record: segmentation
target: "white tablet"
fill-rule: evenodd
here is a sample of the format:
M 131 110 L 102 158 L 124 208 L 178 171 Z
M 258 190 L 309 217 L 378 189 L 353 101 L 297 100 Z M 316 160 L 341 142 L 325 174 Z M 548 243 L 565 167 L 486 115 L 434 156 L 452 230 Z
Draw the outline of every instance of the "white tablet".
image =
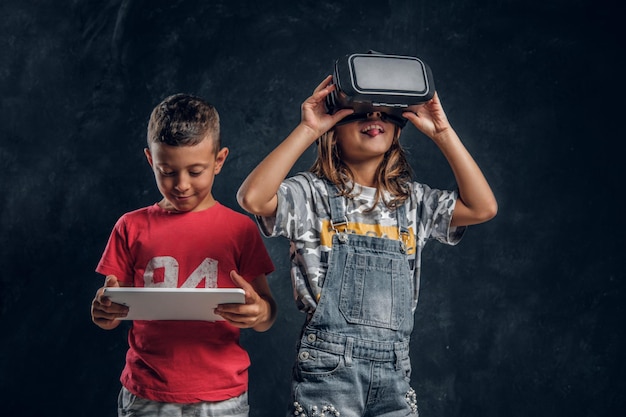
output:
M 103 294 L 112 301 L 129 307 L 128 315 L 120 320 L 195 320 L 214 321 L 225 320 L 220 316 L 215 314 L 214 310 L 218 304 L 239 303 L 245 303 L 245 291 L 240 288 L 176 288 L 142 287 L 106 287 Z

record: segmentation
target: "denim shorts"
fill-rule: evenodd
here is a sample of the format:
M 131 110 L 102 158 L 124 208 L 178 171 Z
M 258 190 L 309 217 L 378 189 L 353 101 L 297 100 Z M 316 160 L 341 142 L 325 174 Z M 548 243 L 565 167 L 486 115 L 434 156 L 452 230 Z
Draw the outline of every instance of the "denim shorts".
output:
M 238 397 L 218 402 L 204 402 L 188 404 L 168 403 L 163 403 L 150 400 L 139 397 L 131 393 L 123 386 L 118 397 L 118 417 L 185 417 L 189 416 L 198 417 L 248 417 L 249 413 L 248 396 L 247 392 Z
M 302 417 L 333 416 L 350 417 L 373 416 L 418 416 L 417 403 L 415 391 L 409 386 L 411 371 L 408 343 L 398 343 L 354 342 L 341 336 L 335 336 L 318 330 L 317 332 L 306 332 L 301 341 L 292 384 L 292 405 L 287 415 Z

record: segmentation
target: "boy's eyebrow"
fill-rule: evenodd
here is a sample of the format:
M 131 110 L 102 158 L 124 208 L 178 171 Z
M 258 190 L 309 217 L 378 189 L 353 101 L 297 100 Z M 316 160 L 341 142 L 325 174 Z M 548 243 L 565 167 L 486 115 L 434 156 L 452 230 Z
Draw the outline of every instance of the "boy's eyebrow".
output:
M 199 167 L 205 168 L 211 164 L 207 163 L 194 163 L 196 164 L 189 165 L 184 167 L 184 168 L 188 168 Z M 158 166 L 161 167 L 171 167 L 171 165 L 166 162 L 160 162 L 155 164 Z

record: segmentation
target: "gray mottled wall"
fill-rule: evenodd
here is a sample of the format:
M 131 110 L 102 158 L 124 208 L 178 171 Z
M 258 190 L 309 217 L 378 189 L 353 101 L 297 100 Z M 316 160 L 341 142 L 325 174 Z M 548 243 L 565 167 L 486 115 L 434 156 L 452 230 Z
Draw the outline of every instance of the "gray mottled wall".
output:
M 298 123 L 300 104 L 330 70 L 335 57 L 370 50 L 421 56 L 432 68 L 440 97 L 452 123 L 488 177 L 501 205 L 496 220 L 472 228 L 457 248 L 430 243 L 424 254 L 423 282 L 412 346 L 413 384 L 424 416 L 612 416 L 624 408 L 625 288 L 622 264 L 624 228 L 618 200 L 623 192 L 623 158 L 621 154 L 624 83 L 621 66 L 625 43 L 618 37 L 624 8 L 587 1 L 492 0 L 468 2 L 443 0 L 333 1 L 29 1 L 3 0 L 0 9 L 0 398 L 9 416 L 114 415 L 126 344 L 124 328 L 105 333 L 90 322 L 89 305 L 102 279 L 93 271 L 115 220 L 124 212 L 156 202 L 159 196 L 142 153 L 148 114 L 157 101 L 174 92 L 195 93 L 214 103 L 221 113 L 223 140 L 232 152 L 214 187 L 217 200 L 239 211 L 233 194 L 248 172 Z M 251 351 L 251 417 L 282 415 L 286 405 L 294 343 L 303 317 L 292 302 L 286 240 L 265 240 L 277 268 L 269 280 L 281 309 L 276 325 L 266 333 L 243 332 L 242 340 Z M 409 126 L 402 135 L 418 180 L 439 188 L 454 187 L 454 180 L 444 160 L 431 142 Z M 314 155 L 308 151 L 294 170 L 307 169 Z

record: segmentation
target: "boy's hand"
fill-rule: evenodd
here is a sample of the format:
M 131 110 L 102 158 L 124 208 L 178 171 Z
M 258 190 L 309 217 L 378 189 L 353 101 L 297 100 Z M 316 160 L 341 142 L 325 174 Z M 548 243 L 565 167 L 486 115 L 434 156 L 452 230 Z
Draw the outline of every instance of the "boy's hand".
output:
M 215 313 L 223 317 L 227 322 L 236 327 L 241 328 L 254 328 L 260 331 L 265 330 L 268 322 L 271 326 L 274 318 L 274 314 L 271 300 L 271 296 L 260 295 L 255 288 L 240 275 L 234 271 L 231 271 L 230 276 L 234 283 L 245 291 L 245 304 L 221 304 L 215 309 Z
M 106 330 L 110 330 L 117 327 L 121 322 L 115 318 L 125 317 L 128 312 L 128 307 L 123 305 L 111 302 L 108 297 L 103 296 L 104 287 L 120 287 L 119 283 L 116 277 L 112 275 L 108 275 L 105 280 L 105 285 L 98 290 L 92 304 L 91 309 L 92 321 L 101 328 Z
M 436 92 L 430 101 L 423 104 L 411 106 L 407 109 L 411 110 L 403 113 L 403 117 L 407 119 L 424 134 L 432 139 L 443 132 L 451 128 L 446 115 Z

